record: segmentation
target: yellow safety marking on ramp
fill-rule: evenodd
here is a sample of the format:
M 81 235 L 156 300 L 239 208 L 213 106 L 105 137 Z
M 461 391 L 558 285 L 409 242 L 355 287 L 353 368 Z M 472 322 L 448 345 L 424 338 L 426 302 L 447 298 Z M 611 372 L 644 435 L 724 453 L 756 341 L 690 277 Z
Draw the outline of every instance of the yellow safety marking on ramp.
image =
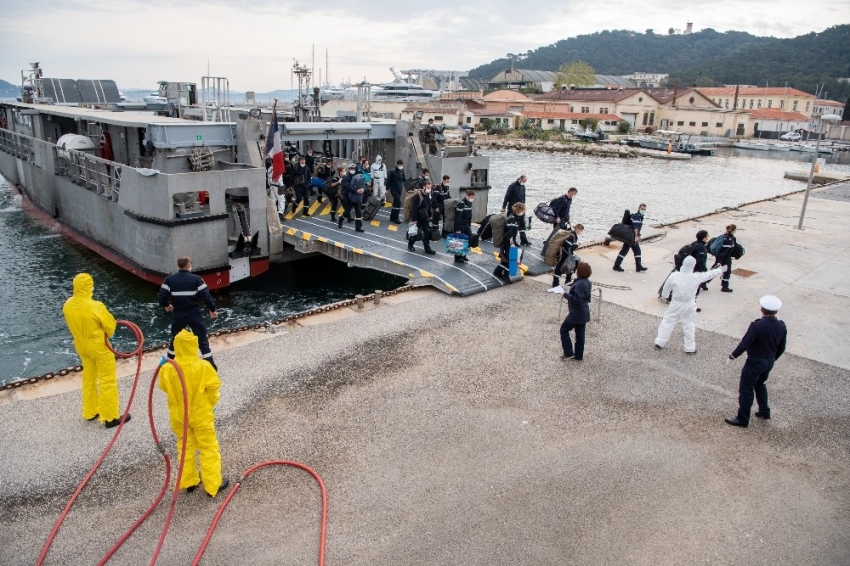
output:
M 393 224 L 392 224 L 388 226 L 388 229 L 391 231 L 398 231 L 398 226 Z
M 358 248 L 353 248 L 353 247 L 351 248 L 353 252 L 359 254 L 363 254 L 364 252 L 363 250 Z
M 310 206 L 308 210 L 311 215 L 315 214 L 316 211 L 319 207 L 321 203 L 317 201 Z
M 301 238 L 308 241 L 312 239 L 312 234 L 305 232 L 303 232 Z
M 327 215 L 330 213 L 331 209 L 331 203 L 329 203 L 325 205 L 323 209 L 320 213 L 320 215 Z
M 344 207 L 342 206 L 340 206 L 337 211 L 337 214 L 342 215 L 344 212 Z
M 470 251 L 472 251 L 474 253 L 478 254 L 482 254 L 483 252 L 481 248 L 480 247 L 476 247 L 474 248 L 470 248 L 469 252 Z
M 398 265 L 404 266 L 405 264 L 400 261 L 396 260 L 390 260 L 394 263 Z
M 317 237 L 317 241 L 321 242 L 322 243 L 327 243 L 328 241 L 328 239 L 324 237 Z
M 380 226 L 380 222 L 376 220 L 373 220 L 369 223 L 374 227 L 378 227 Z
M 335 246 L 342 249 L 345 249 L 346 246 L 343 244 L 339 242 L 334 242 Z
M 430 278 L 434 278 L 435 277 L 434 274 L 428 272 L 420 269 L 419 271 L 422 277 Z
M 294 218 L 295 214 L 294 212 L 289 212 L 284 216 L 285 220 L 290 220 Z
M 371 256 L 381 260 L 385 260 L 386 258 L 377 254 L 369 252 L 369 256 L 370 254 Z
M 290 229 L 286 231 L 287 235 L 292 236 L 296 234 L 297 232 L 298 231 L 294 228 L 288 228 Z
M 392 207 L 392 203 L 390 202 L 384 202 L 383 206 L 384 208 L 388 208 Z
M 500 256 L 498 252 L 493 252 L 494 257 L 498 260 L 499 258 L 500 260 Z
M 524 264 L 520 264 L 519 267 L 523 274 L 524 274 L 527 272 L 529 268 L 525 265 Z
M 447 283 L 445 284 L 448 289 L 454 293 L 458 293 L 458 292 L 457 288 L 456 288 L 451 285 Z

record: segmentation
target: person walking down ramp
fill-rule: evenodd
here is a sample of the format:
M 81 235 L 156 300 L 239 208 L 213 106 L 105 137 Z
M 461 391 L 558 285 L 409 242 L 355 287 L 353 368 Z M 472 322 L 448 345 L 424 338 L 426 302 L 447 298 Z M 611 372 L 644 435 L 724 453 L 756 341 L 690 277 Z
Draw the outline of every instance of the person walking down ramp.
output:
M 112 337 L 117 329 L 116 320 L 103 303 L 93 300 L 94 279 L 87 273 L 80 273 L 73 279 L 73 295 L 64 304 L 63 313 L 74 340 L 74 345 L 83 367 L 82 374 L 82 418 L 90 421 L 98 418 L 108 429 L 118 425 L 121 419 L 120 411 L 116 361 L 114 355 L 105 343 L 105 337 Z M 131 420 L 131 415 L 127 412 L 125 422 Z
M 191 493 L 202 483 L 205 490 L 212 498 L 229 485 L 229 480 L 221 475 L 221 456 L 214 423 L 214 410 L 220 398 L 220 379 L 215 369 L 197 357 L 198 337 L 183 328 L 174 339 L 175 360 L 182 370 L 188 394 L 188 419 L 186 453 L 184 467 L 179 482 L 179 488 Z M 159 388 L 167 394 L 171 428 L 177 440 L 178 454 L 182 445 L 184 422 L 183 389 L 179 375 L 172 365 L 166 363 L 159 375 Z M 196 462 L 196 452 L 199 452 L 200 471 Z
M 217 370 L 209 345 L 206 328 L 199 299 L 203 300 L 209 308 L 211 318 L 217 318 L 216 306 L 203 279 L 195 274 L 191 273 L 192 265 L 190 257 L 183 256 L 179 258 L 177 263 L 179 270 L 165 278 L 157 295 L 160 305 L 173 314 L 171 329 L 172 341 L 168 349 L 168 357 L 173 359 L 175 354 L 173 344 L 174 337 L 183 329 L 188 327 L 197 336 L 202 358 L 209 362 Z
M 767 389 L 765 384 L 776 360 L 784 353 L 786 347 L 787 329 L 784 323 L 775 316 L 782 306 L 781 300 L 774 295 L 765 295 L 760 300 L 762 317 L 751 323 L 745 335 L 737 347 L 728 357 L 727 364 L 747 351 L 747 359 L 741 371 L 739 386 L 739 408 L 736 417 L 724 419 L 727 424 L 744 428 L 748 427 L 754 392 L 759 409 L 754 416 L 767 420 L 771 418 Z
M 586 323 L 590 321 L 590 306 L 592 285 L 589 279 L 592 273 L 591 267 L 588 263 L 580 262 L 577 267 L 576 272 L 578 278 L 564 295 L 568 300 L 569 313 L 559 329 L 563 352 L 561 359 L 574 359 L 578 361 L 582 361 L 584 352 Z M 575 330 L 575 350 L 568 334 L 571 330 Z
M 627 224 L 630 225 L 634 232 L 634 243 L 631 245 L 624 243 L 620 253 L 615 260 L 613 268 L 614 271 L 622 272 L 625 270 L 620 266 L 631 248 L 635 259 L 637 273 L 649 270 L 642 265 L 641 249 L 639 245 L 642 227 L 646 210 L 646 205 L 641 203 L 636 213 L 628 215 L 624 220 L 628 220 Z
M 665 282 L 662 289 L 662 297 L 668 297 L 672 292 L 672 298 L 669 306 L 659 326 L 655 344 L 655 349 L 661 349 L 666 346 L 676 325 L 681 324 L 683 329 L 684 339 L 684 351 L 688 354 L 696 354 L 695 333 L 696 311 L 696 296 L 698 289 L 702 283 L 721 275 L 726 270 L 725 266 L 701 273 L 695 273 L 696 259 L 692 256 L 688 256 L 683 261 L 680 271 L 671 274 Z

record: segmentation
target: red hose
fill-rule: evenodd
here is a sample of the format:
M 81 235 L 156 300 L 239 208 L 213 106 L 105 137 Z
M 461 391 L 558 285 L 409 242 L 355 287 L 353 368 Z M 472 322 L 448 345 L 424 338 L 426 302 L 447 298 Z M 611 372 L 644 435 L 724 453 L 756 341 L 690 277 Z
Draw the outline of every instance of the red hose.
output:
M 104 337 L 107 346 L 118 358 L 129 358 L 136 355 L 138 358 L 135 378 L 126 408 L 122 415 L 121 420 L 112 438 L 96 462 L 79 485 L 66 505 L 47 539 L 36 564 L 38 566 L 42 565 L 57 534 L 71 507 L 82 490 L 99 467 L 112 448 L 123 428 L 127 415 L 132 404 L 138 383 L 141 369 L 144 340 L 144 336 L 138 326 L 131 322 L 124 320 L 117 320 L 117 325 L 126 326 L 133 333 L 137 343 L 136 347 L 130 352 L 125 353 L 115 350 L 110 343 L 108 337 Z
M 163 499 L 170 483 L 171 462 L 169 457 L 162 445 L 155 426 L 153 411 L 153 395 L 157 378 L 162 367 L 160 364 L 153 374 L 149 390 L 149 422 L 154 441 L 163 456 L 166 469 L 166 476 L 162 489 L 154 502 L 120 538 L 100 561 L 98 565 L 103 566 L 153 512 Z M 174 367 L 180 379 L 183 395 L 183 409 L 184 413 L 183 432 L 183 438 L 177 474 L 178 481 L 175 482 L 171 503 L 158 544 L 150 562 L 151 566 L 155 564 L 165 540 L 168 528 L 172 519 L 179 491 L 179 482 L 185 463 L 189 416 L 187 388 L 184 375 L 178 363 L 171 359 L 165 361 Z
M 197 566 L 209 543 L 220 518 L 225 509 L 240 487 L 242 482 L 246 479 L 248 475 L 261 468 L 272 465 L 279 465 L 296 467 L 305 471 L 312 475 L 319 485 L 322 499 L 322 513 L 319 548 L 319 558 L 318 562 L 319 566 L 324 566 L 326 537 L 327 515 L 327 496 L 325 486 L 320 476 L 313 470 L 307 466 L 298 462 L 283 460 L 274 460 L 256 464 L 245 471 L 240 479 L 233 487 L 216 514 L 204 540 L 191 566 Z

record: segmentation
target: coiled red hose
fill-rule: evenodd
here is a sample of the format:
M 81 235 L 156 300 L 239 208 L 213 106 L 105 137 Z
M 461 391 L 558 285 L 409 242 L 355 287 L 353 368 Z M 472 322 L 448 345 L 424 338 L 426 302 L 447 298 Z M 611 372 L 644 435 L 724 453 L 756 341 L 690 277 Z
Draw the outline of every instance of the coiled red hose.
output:
M 104 337 L 106 346 L 119 358 L 129 358 L 134 356 L 138 357 L 136 372 L 133 384 L 126 408 L 122 414 L 120 423 L 108 444 L 96 462 L 79 485 L 69 500 L 47 539 L 36 564 L 38 566 L 42 565 L 56 536 L 70 509 L 82 490 L 97 470 L 111 450 L 122 430 L 128 413 L 133 402 L 140 375 L 144 342 L 144 337 L 139 327 L 133 323 L 125 320 L 117 320 L 117 325 L 124 326 L 130 329 L 136 339 L 137 345 L 132 351 L 126 353 L 115 350 L 110 343 L 108 337 Z
M 310 473 L 320 486 L 322 502 L 322 513 L 318 562 L 319 566 L 324 566 L 326 539 L 327 513 L 327 497 L 325 485 L 320 476 L 313 470 L 307 466 L 298 462 L 283 460 L 274 460 L 256 464 L 245 471 L 237 483 L 233 487 L 216 514 L 204 540 L 191 566 L 198 566 L 204 552 L 225 509 L 240 487 L 245 478 L 255 471 L 266 466 L 279 465 L 296 467 Z

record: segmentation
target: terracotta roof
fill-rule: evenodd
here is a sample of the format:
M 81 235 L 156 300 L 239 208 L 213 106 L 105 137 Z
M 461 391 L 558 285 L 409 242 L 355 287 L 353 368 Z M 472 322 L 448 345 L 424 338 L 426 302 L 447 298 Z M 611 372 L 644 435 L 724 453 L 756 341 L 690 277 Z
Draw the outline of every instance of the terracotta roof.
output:
M 484 96 L 484 100 L 488 101 L 529 101 L 531 98 L 522 93 L 506 89 L 502 89 L 490 93 Z
M 739 96 L 745 96 L 749 97 L 760 96 L 789 96 L 814 98 L 814 95 L 793 88 L 777 87 L 766 87 L 741 86 L 739 90 Z M 733 86 L 729 87 L 698 87 L 696 90 L 709 97 L 734 97 L 736 87 Z
M 840 107 L 844 108 L 844 103 L 838 102 L 836 101 L 819 99 L 815 101 L 815 104 L 821 106 Z
M 618 102 L 640 92 L 645 92 L 645 89 L 632 88 L 632 89 L 625 88 L 623 89 L 587 89 L 565 90 L 554 90 L 544 94 L 537 96 L 533 99 L 543 101 L 552 101 L 559 100 L 581 102 L 581 101 L 592 102 Z
M 525 111 L 521 114 L 527 118 L 542 119 L 579 119 L 593 118 L 598 120 L 611 121 L 618 121 L 622 119 L 619 116 L 611 114 L 597 114 L 581 113 L 559 112 L 547 112 Z
M 501 111 L 489 109 L 469 109 L 466 113 L 475 115 L 476 116 L 512 116 L 516 113 L 513 111 Z
M 749 111 L 748 112 L 752 119 L 781 120 L 806 122 L 810 119 L 798 112 L 788 111 L 784 111 L 778 108 L 763 108 Z

